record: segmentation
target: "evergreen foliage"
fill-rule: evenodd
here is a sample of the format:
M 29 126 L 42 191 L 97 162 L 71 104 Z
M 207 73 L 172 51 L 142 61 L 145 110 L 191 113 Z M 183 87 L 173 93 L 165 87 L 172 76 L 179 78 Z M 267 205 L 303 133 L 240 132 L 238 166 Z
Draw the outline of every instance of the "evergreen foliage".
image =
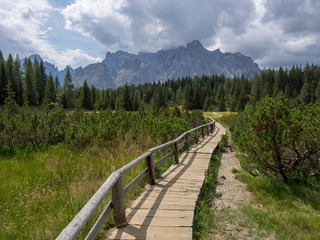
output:
M 61 101 L 65 109 L 73 109 L 77 107 L 81 107 L 88 109 L 100 110 L 113 109 L 124 109 L 128 111 L 137 111 L 141 108 L 157 112 L 160 109 L 166 106 L 173 107 L 181 104 L 186 109 L 192 110 L 195 109 L 240 111 L 244 109 L 247 103 L 255 103 L 267 97 L 275 97 L 280 94 L 290 99 L 294 99 L 299 97 L 304 104 L 314 103 L 320 100 L 319 88 L 320 74 L 320 67 L 313 65 L 309 66 L 308 63 L 305 67 L 299 66 L 294 66 L 289 70 L 281 67 L 276 71 L 273 69 L 265 69 L 249 80 L 242 76 L 231 79 L 227 78 L 223 75 L 219 76 L 215 75 L 209 76 L 183 77 L 176 80 L 170 79 L 162 83 L 158 82 L 140 84 L 136 86 L 127 84 L 116 89 L 98 89 L 93 86 L 86 88 L 86 95 L 91 95 L 91 105 L 88 100 L 85 108 L 83 100 L 83 86 L 75 89 L 70 70 L 68 67 L 64 79 L 62 88 L 56 75 L 54 79 L 56 94 L 61 95 Z M 15 99 L 18 105 L 42 106 L 45 96 L 45 89 L 48 76 L 46 76 L 43 62 L 38 63 L 36 59 L 32 64 L 31 59 L 25 59 L 23 69 L 20 68 L 20 61 L 18 55 L 14 61 L 10 53 L 7 60 L 0 58 L 0 105 L 4 105 L 4 102 L 7 96 L 6 88 L 9 80 L 11 81 L 13 91 L 15 94 Z M 88 78 L 86 83 L 90 82 Z
M 233 139 L 243 152 L 247 153 L 250 160 L 246 164 L 248 169 L 253 173 L 262 173 L 268 176 L 273 176 L 280 177 L 286 182 L 292 178 L 303 177 L 311 175 L 318 175 L 320 171 L 320 107 L 316 105 L 305 105 L 295 101 L 287 99 L 282 94 L 274 98 L 266 98 L 262 100 L 254 105 L 248 105 L 243 112 L 238 114 L 231 128 Z
M 50 73 L 47 79 L 45 88 L 44 101 L 43 100 L 44 105 L 49 106 L 53 106 L 56 102 L 57 92 L 56 90 L 54 81 L 51 73 Z
M 82 88 L 81 87 L 80 101 L 79 105 L 80 107 L 81 108 L 88 110 L 92 110 L 92 99 L 91 90 L 88 85 L 86 80 L 85 79 Z
M 62 103 L 64 107 L 64 108 L 71 109 L 75 107 L 75 101 L 74 88 L 74 84 L 72 83 L 72 79 L 70 71 L 70 68 L 68 67 L 66 72 L 62 89 L 63 93 L 62 98 Z

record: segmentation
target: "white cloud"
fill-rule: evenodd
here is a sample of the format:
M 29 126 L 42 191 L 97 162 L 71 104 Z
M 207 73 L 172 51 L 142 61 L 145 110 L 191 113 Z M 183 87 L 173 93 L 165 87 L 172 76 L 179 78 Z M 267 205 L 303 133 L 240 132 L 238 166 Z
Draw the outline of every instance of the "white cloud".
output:
M 10 53 L 15 54 L 17 53 L 21 56 L 27 56 L 34 53 L 40 54 L 44 60 L 55 63 L 60 68 L 64 68 L 68 64 L 76 67 L 82 64 L 81 60 L 86 63 L 95 62 L 102 59 L 98 58 L 92 58 L 82 51 L 78 49 L 73 50 L 69 49 L 65 50 L 57 50 L 56 47 L 49 43 L 47 33 L 54 30 L 50 26 L 46 26 L 46 23 L 52 12 L 56 10 L 49 4 L 47 0 L 20 0 L 16 1 L 8 0 L 2 0 L 0 8 L 0 36 L 1 34 L 0 43 L 4 56 Z
M 109 50 L 116 50 L 120 48 L 126 50 L 133 52 L 144 51 L 153 51 L 173 46 L 182 45 L 196 39 L 204 40 L 208 39 L 214 35 L 220 25 L 226 26 L 236 33 L 244 32 L 250 17 L 253 4 L 250 0 L 235 1 L 231 0 L 205 0 L 199 1 L 181 0 L 177 1 L 165 0 L 157 0 L 153 1 L 143 0 L 98 0 L 94 1 L 88 0 L 77 0 L 67 7 L 61 12 L 66 20 L 66 29 L 77 31 L 86 36 L 92 37 L 98 41 Z
M 47 61 L 54 63 L 61 69 L 67 64 L 76 67 L 94 62 L 101 61 L 101 58 L 90 57 L 89 52 L 97 54 L 102 46 L 101 52 L 114 51 L 121 49 L 136 53 L 140 51 L 156 51 L 162 48 L 168 48 L 183 45 L 195 39 L 200 40 L 204 45 L 212 50 L 219 48 L 223 51 L 232 52 L 240 52 L 250 56 L 262 67 L 275 67 L 282 65 L 304 64 L 305 62 L 320 64 L 320 16 L 319 12 L 320 0 L 285 0 L 281 1 L 275 0 L 181 0 L 177 1 L 163 0 L 75 0 L 63 9 L 53 8 L 47 0 L 1 0 L 0 11 L 0 46 L 4 55 L 17 53 L 21 56 L 27 56 L 34 53 L 38 53 Z M 53 15 L 60 15 L 59 24 L 49 26 L 49 22 L 54 20 Z M 82 36 L 81 42 L 77 36 Z M 63 20 L 61 14 L 65 20 L 65 26 Z M 59 5 L 57 0 L 55 6 Z

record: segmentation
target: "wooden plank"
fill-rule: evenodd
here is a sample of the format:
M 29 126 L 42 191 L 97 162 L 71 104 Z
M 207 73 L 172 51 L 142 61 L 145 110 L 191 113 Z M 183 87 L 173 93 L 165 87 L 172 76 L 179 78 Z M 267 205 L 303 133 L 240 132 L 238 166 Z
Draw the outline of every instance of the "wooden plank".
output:
M 142 216 L 157 217 L 170 218 L 172 214 L 172 216 L 177 216 L 185 218 L 193 218 L 194 212 L 195 211 L 185 210 L 174 210 L 156 209 L 141 209 L 131 214 L 133 212 L 132 209 L 127 209 L 126 212 L 128 219 L 132 217 L 133 216 Z
M 108 239 L 157 239 L 161 240 L 165 239 L 176 240 L 181 240 L 192 239 L 192 228 L 190 227 L 173 227 L 167 228 L 169 227 L 149 226 L 144 226 L 128 225 L 126 228 L 120 229 L 116 232 L 111 233 L 107 238 Z
M 178 216 L 179 212 L 178 213 L 175 211 L 170 214 L 170 217 L 162 217 L 156 216 L 158 217 L 148 216 L 136 216 L 136 215 L 130 219 L 130 224 L 132 225 L 151 226 L 171 227 L 188 227 L 186 226 L 192 227 L 193 219 L 188 217 L 187 218 L 179 217 L 175 217 L 173 213 L 177 213 Z

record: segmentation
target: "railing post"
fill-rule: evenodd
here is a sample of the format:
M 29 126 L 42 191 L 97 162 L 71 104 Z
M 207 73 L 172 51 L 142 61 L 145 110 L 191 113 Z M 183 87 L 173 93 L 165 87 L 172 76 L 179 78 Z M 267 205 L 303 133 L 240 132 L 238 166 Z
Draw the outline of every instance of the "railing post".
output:
M 175 142 L 174 145 L 175 161 L 176 162 L 174 163 L 179 164 L 179 157 L 178 146 L 178 142 Z
M 194 137 L 197 144 L 199 142 L 197 132 L 197 130 L 194 131 Z
M 185 137 L 185 146 L 186 150 L 189 150 L 189 145 L 188 138 L 188 134 L 186 134 Z
M 210 124 L 210 132 L 213 133 L 213 126 L 214 128 L 213 124 L 214 123 Z
M 207 124 L 206 128 L 207 136 L 209 136 L 209 126 Z
M 204 131 L 204 127 L 201 127 L 201 132 L 203 140 L 205 138 Z
M 126 217 L 125 208 L 124 196 L 123 189 L 122 176 L 121 174 L 118 180 L 114 185 L 112 188 L 112 200 L 113 214 L 114 220 L 116 227 L 123 227 L 127 225 L 127 221 Z
M 149 184 L 151 185 L 155 185 L 155 171 L 153 159 L 152 152 L 146 159 L 147 163 L 148 171 Z

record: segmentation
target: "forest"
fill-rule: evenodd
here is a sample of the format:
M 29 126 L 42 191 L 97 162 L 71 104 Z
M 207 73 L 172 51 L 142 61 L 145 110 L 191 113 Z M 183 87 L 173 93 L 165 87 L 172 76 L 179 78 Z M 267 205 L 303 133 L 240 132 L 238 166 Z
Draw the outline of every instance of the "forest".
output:
M 115 110 L 123 109 L 129 111 L 144 111 L 148 109 L 156 113 L 162 108 L 179 106 L 191 110 L 196 109 L 226 111 L 242 111 L 247 103 L 255 103 L 266 97 L 275 97 L 280 94 L 290 99 L 300 98 L 303 104 L 314 103 L 320 100 L 320 68 L 314 65 L 294 66 L 290 69 L 285 69 L 281 67 L 277 70 L 271 69 L 263 69 L 260 74 L 248 80 L 243 76 L 230 79 L 222 75 L 188 77 L 188 76 L 177 79 L 169 79 L 164 82 L 157 82 L 134 85 L 125 85 L 116 89 L 99 89 L 88 84 L 89 79 L 84 81 L 81 87 L 75 89 L 69 69 L 64 78 L 59 80 L 57 76 L 47 75 L 42 60 L 39 64 L 36 59 L 33 63 L 30 58 L 25 58 L 22 65 L 18 55 L 14 59 L 10 53 L 5 61 L 0 50 L 0 105 L 6 105 L 7 111 L 17 111 L 21 106 L 42 107 L 52 108 L 55 104 L 60 104 L 65 109 L 104 110 L 108 109 Z

